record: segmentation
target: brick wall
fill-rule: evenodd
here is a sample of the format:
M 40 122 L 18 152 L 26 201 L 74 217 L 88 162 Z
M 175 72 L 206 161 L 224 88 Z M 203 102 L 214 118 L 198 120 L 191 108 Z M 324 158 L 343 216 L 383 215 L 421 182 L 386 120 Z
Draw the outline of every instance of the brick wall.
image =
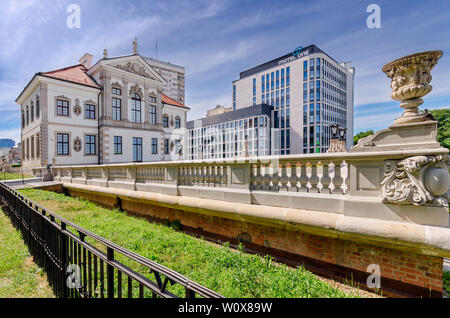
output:
M 147 217 L 172 221 L 180 219 L 182 226 L 217 235 L 234 240 L 241 239 L 252 245 L 281 251 L 319 261 L 325 268 L 328 264 L 335 266 L 349 270 L 347 280 L 350 276 L 359 275 L 363 284 L 370 273 L 366 272 L 369 264 L 376 264 L 380 266 L 381 274 L 381 288 L 388 290 L 384 285 L 388 284 L 394 288 L 406 290 L 407 294 L 426 296 L 432 292 L 433 296 L 438 296 L 442 294 L 443 284 L 443 259 L 439 257 L 413 254 L 393 249 L 333 238 L 314 235 L 278 225 L 270 226 L 253 223 L 242 220 L 235 220 L 209 215 L 179 210 L 126 200 L 122 200 L 121 205 L 123 210 Z M 70 193 L 113 208 L 117 203 L 116 199 L 96 194 L 88 194 L 70 190 Z M 418 290 L 411 291 L 417 286 Z

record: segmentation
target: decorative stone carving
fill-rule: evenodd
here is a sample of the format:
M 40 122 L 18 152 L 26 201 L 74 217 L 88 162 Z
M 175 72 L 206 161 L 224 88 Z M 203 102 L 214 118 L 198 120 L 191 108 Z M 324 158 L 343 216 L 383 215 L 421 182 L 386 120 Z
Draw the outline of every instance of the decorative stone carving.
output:
M 74 106 L 73 110 L 76 115 L 79 116 L 81 114 L 82 110 L 82 109 L 79 105 L 75 105 L 77 106 Z
M 142 89 L 138 86 L 140 85 L 137 84 L 133 86 L 132 85 L 129 91 L 129 95 L 132 95 L 133 93 L 137 93 L 141 95 L 142 97 L 143 95 Z
M 331 139 L 330 142 L 330 146 L 327 152 L 328 153 L 343 152 L 347 152 L 345 141 L 342 141 L 338 139 Z
M 400 105 L 404 110 L 404 114 L 393 122 L 396 124 L 401 124 L 426 121 L 429 114 L 419 115 L 418 108 L 423 102 L 422 97 L 431 92 L 432 88 L 430 84 L 432 78 L 431 71 L 436 64 L 438 60 L 442 55 L 442 51 L 427 51 L 425 52 L 417 53 L 400 58 L 385 65 L 382 69 L 391 80 L 391 84 L 392 92 L 391 97 L 395 100 L 401 101 Z
M 435 156 L 414 156 L 400 161 L 390 160 L 386 161 L 384 169 L 384 179 L 381 183 L 382 187 L 382 194 L 383 202 L 387 203 L 420 205 L 443 206 L 448 206 L 448 199 L 449 195 L 448 191 L 450 184 L 450 179 L 447 171 L 449 158 L 448 155 L 437 155 Z
M 112 82 L 111 87 L 112 87 L 120 89 L 122 89 L 122 85 L 118 82 L 117 81 L 113 83 Z
M 79 152 L 81 151 L 82 146 L 82 142 L 80 138 L 78 137 L 77 136 L 74 140 L 74 151 Z
M 114 67 L 124 71 L 136 74 L 147 78 L 154 79 L 154 77 L 150 75 L 151 74 L 147 72 L 145 67 L 140 65 L 136 63 L 128 62 L 127 64 L 123 65 L 118 65 L 114 66 Z

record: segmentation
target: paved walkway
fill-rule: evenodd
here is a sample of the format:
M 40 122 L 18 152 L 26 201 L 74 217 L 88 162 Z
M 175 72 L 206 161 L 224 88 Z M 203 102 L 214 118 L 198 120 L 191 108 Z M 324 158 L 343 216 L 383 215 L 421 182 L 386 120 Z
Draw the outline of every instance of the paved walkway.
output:
M 34 183 L 18 184 L 10 187 L 15 190 L 34 188 L 32 189 L 37 189 L 46 187 L 58 185 L 63 184 L 60 182 L 51 181 L 48 181 L 44 182 L 36 182 Z

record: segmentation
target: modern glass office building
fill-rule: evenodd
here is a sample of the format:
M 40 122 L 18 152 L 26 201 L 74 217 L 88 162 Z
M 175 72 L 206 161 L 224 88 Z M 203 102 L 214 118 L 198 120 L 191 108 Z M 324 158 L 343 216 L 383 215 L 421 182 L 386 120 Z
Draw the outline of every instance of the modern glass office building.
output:
M 327 151 L 331 138 L 330 125 L 337 124 L 347 129 L 347 147 L 352 146 L 353 126 L 353 109 L 354 105 L 353 86 L 355 69 L 348 62 L 340 64 L 316 46 L 312 45 L 305 47 L 299 47 L 291 53 L 249 69 L 240 73 L 240 78 L 232 83 L 232 103 L 234 111 L 258 104 L 267 104 L 272 107 L 271 116 L 271 155 L 278 155 L 301 153 L 318 153 Z
M 262 156 L 271 154 L 271 118 L 273 111 L 273 106 L 263 104 L 243 108 L 233 111 L 224 112 L 212 115 L 196 120 L 187 123 L 187 134 L 184 158 L 189 160 L 204 159 L 209 159 L 230 158 L 252 156 Z

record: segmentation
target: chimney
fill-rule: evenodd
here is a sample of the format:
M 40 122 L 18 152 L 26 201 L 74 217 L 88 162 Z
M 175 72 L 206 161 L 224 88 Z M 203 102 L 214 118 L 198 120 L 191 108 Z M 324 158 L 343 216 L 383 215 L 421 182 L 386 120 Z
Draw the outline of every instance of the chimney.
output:
M 86 53 L 79 59 L 79 64 L 85 65 L 84 66 L 88 69 L 90 69 L 92 66 L 92 61 L 93 55 Z

